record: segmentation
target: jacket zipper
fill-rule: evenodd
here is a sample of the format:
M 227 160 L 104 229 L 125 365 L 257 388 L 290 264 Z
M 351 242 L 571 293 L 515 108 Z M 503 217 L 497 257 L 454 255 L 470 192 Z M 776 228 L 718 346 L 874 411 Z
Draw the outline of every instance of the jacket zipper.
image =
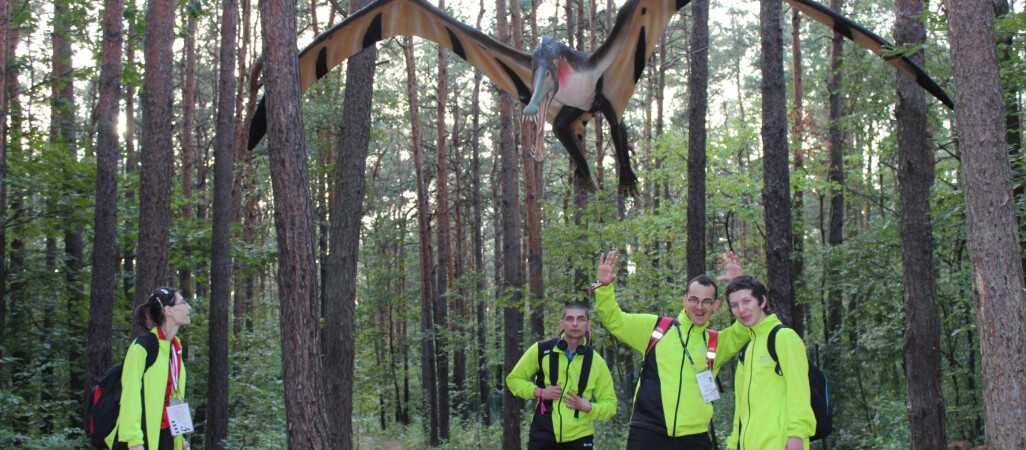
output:
M 751 415 L 751 388 L 753 375 L 755 366 L 753 364 L 757 346 L 756 341 L 757 336 L 753 329 L 751 342 L 752 352 L 749 356 L 749 360 L 746 368 L 749 376 L 747 391 L 748 391 L 747 400 L 748 405 L 747 412 L 749 419 Z M 739 437 L 738 450 L 741 450 L 744 435 L 741 431 L 740 424 L 743 422 L 739 420 Z
M 671 437 L 675 434 L 677 422 L 679 414 L 680 398 L 682 391 L 683 379 L 684 361 L 687 354 L 687 342 L 682 342 L 681 367 L 680 365 L 679 374 L 677 398 L 675 409 L 675 413 L 673 426 L 669 433 Z M 693 322 L 688 332 L 688 343 L 690 340 L 690 334 L 694 327 Z M 677 324 L 679 338 L 680 336 L 680 323 Z

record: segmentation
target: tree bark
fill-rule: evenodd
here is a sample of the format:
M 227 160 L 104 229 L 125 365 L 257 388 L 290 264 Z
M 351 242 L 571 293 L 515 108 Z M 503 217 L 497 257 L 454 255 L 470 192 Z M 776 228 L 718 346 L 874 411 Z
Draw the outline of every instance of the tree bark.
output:
M 194 131 L 196 127 L 197 80 L 196 69 L 196 35 L 197 29 L 196 12 L 187 11 L 186 35 L 184 39 L 184 51 L 182 91 L 182 117 L 180 133 L 181 149 L 181 201 L 180 217 L 187 223 L 193 219 L 193 163 L 196 153 Z M 192 297 L 192 271 L 190 257 L 182 258 L 178 268 L 178 287 L 184 298 L 188 299 Z M 182 246 L 182 250 L 186 255 L 190 255 L 192 251 L 192 245 L 187 236 Z
M 781 3 L 774 0 L 761 0 L 760 20 L 762 81 L 762 134 L 764 175 L 762 196 L 765 210 L 765 224 L 766 228 L 765 245 L 767 273 L 766 284 L 769 290 L 769 302 L 771 308 L 785 324 L 792 324 L 793 292 L 793 276 L 790 255 L 793 238 L 790 191 L 789 164 L 789 151 L 787 136 L 786 96 L 782 54 Z
M 521 235 L 519 191 L 516 171 L 517 157 L 516 143 L 513 128 L 513 98 L 503 92 L 499 97 L 499 140 L 501 167 L 500 181 L 502 193 L 500 204 L 502 239 L 503 277 L 500 288 L 500 298 L 496 301 L 503 306 L 504 325 L 503 344 L 503 373 L 510 373 L 518 360 L 521 352 L 523 317 L 522 273 L 520 244 Z M 520 426 L 523 401 L 516 397 L 507 389 L 503 389 L 503 429 L 502 445 L 505 450 L 520 449 Z M 508 46 L 511 41 L 511 35 L 506 16 L 507 4 L 505 0 L 496 0 L 497 25 L 499 40 Z
M 423 166 L 423 152 L 420 129 L 417 87 L 415 72 L 416 65 L 412 45 L 412 38 L 406 36 L 404 48 L 407 74 L 407 87 L 410 109 L 410 116 L 412 124 L 411 134 L 417 183 L 417 211 L 419 246 L 419 263 L 421 287 L 420 303 L 422 342 L 421 340 L 422 385 L 426 393 L 426 406 L 429 416 L 427 422 L 430 446 L 435 447 L 439 445 L 438 393 L 435 377 L 435 346 L 432 338 L 434 327 L 432 301 L 434 288 L 433 284 L 432 269 L 433 254 L 431 246 L 430 224 L 426 175 Z
M 174 37 L 175 2 L 171 0 L 150 0 L 147 4 L 144 50 L 144 77 L 142 97 L 143 126 L 142 130 L 139 205 L 138 262 L 135 287 L 135 305 L 144 303 L 155 288 L 167 283 L 168 255 L 170 239 L 171 210 L 170 195 L 173 170 L 171 128 L 174 121 L 172 115 L 172 52 Z M 132 333 L 136 335 L 144 331 L 134 324 Z
M 448 178 L 446 140 L 445 109 L 447 105 L 448 79 L 447 49 L 438 45 L 438 81 L 436 95 L 436 187 L 437 249 L 436 288 L 434 297 L 434 331 L 438 397 L 438 413 L 439 439 L 443 441 L 449 439 L 449 416 L 450 402 L 449 381 L 448 314 L 449 284 L 451 272 L 449 203 L 448 194 Z M 439 9 L 445 10 L 444 0 L 439 0 Z
M 136 151 L 135 130 L 136 112 L 136 86 L 132 83 L 128 83 L 125 87 L 125 128 L 123 137 L 125 144 L 125 155 L 124 170 L 127 177 L 137 171 L 139 157 Z M 135 252 L 138 246 L 126 239 L 124 245 L 121 249 L 123 291 L 124 297 L 134 302 L 133 292 L 135 285 Z M 137 36 L 134 24 L 129 20 L 127 38 L 125 44 L 125 60 L 129 66 L 133 66 L 135 62 L 135 43 Z M 126 207 L 138 206 L 136 195 L 138 193 L 133 189 L 125 189 L 123 198 Z M 126 10 L 135 8 L 134 0 L 126 0 Z M 128 234 L 132 231 L 126 228 L 123 233 Z
M 794 173 L 801 177 L 805 177 L 803 140 L 804 124 L 803 99 L 803 69 L 801 61 L 800 16 L 798 9 L 792 9 L 792 43 L 793 109 L 792 136 L 794 152 Z M 800 292 L 804 291 L 804 222 L 804 190 L 800 184 L 796 190 L 793 202 L 794 208 L 794 227 L 798 230 L 793 237 L 793 271 L 796 284 L 796 290 Z M 796 304 L 793 314 L 793 321 L 791 326 L 799 336 L 804 336 L 805 326 L 805 304 Z
M 96 184 L 94 218 L 94 229 L 88 334 L 86 354 L 86 379 L 90 381 L 99 379 L 110 366 L 113 319 L 114 291 L 116 286 L 117 252 L 117 180 L 119 149 L 117 131 L 122 68 L 123 0 L 105 0 L 104 5 L 99 104 L 97 110 Z M 6 31 L 6 26 L 0 22 L 0 32 Z M 3 0 L 4 8 L 8 1 Z
M 471 179 L 472 189 L 471 197 L 472 209 L 472 233 L 474 264 L 476 311 L 476 339 L 478 351 L 478 376 L 479 406 L 483 423 L 487 425 L 491 425 L 490 390 L 488 382 L 488 352 L 483 350 L 487 348 L 486 317 L 486 299 L 484 295 L 485 281 L 482 204 L 481 194 L 480 145 L 481 134 L 480 117 L 480 93 L 483 76 L 480 71 L 475 71 L 472 101 L 472 141 Z M 480 29 L 485 11 L 484 0 L 480 0 L 476 27 Z
M 10 24 L 10 0 L 0 0 L 0 110 L 2 114 L 0 118 L 0 179 L 8 179 L 8 165 L 7 122 L 10 114 L 8 110 L 6 82 L 8 59 L 8 40 Z M 6 265 L 7 258 L 6 227 L 0 227 L 0 262 L 4 262 L 0 267 L 0 336 L 5 336 L 5 326 L 7 315 L 7 299 L 6 301 L 8 272 Z M 0 217 L 7 218 L 7 183 L 0 183 Z M 5 382 L 0 382 L 0 389 L 4 386 Z M 4 352 L 0 351 L 0 357 L 4 356 Z M 107 353 L 109 361 L 109 342 Z M 87 365 L 87 371 L 92 367 Z
M 985 433 L 987 448 L 1026 448 L 1026 428 L 1022 425 L 1026 412 L 1026 367 L 1016 361 L 1026 350 L 1026 299 L 1024 295 L 1022 264 L 1007 152 L 1004 106 L 995 47 L 993 3 L 988 1 L 946 2 L 951 46 L 955 100 L 955 116 L 962 153 L 963 180 L 967 218 L 967 235 L 983 366 L 983 392 L 986 417 Z
M 842 79 L 843 36 L 833 31 L 830 50 L 830 61 L 831 75 L 828 83 L 829 99 L 829 130 L 828 134 L 830 166 L 828 172 L 830 199 L 830 210 L 828 236 L 828 244 L 835 248 L 843 244 L 844 196 L 844 176 L 843 139 L 841 124 L 843 119 L 842 102 L 840 91 Z M 833 282 L 828 289 L 828 307 L 826 332 L 828 343 L 834 339 L 842 324 L 842 292 L 839 282 Z M 839 271 L 834 265 L 827 269 L 828 279 L 837 280 Z M 843 6 L 842 0 L 831 0 L 830 7 L 835 11 L 840 11 Z
M 909 426 L 911 434 L 910 449 L 929 449 L 944 448 L 946 444 L 944 397 L 942 390 L 940 340 L 940 313 L 937 299 L 930 205 L 930 190 L 934 180 L 934 161 L 927 134 L 927 115 L 925 93 L 910 77 L 896 71 L 897 101 L 896 110 L 899 166 L 898 185 L 901 205 L 900 224 L 901 233 L 904 300 L 906 323 L 904 339 Z M 921 18 L 924 8 L 924 0 L 898 0 L 895 5 L 896 20 L 895 27 L 896 46 L 915 46 L 926 42 L 925 26 Z M 921 67 L 925 67 L 925 55 L 921 49 L 909 57 Z
M 238 0 L 223 0 L 222 5 L 219 65 L 218 100 L 214 171 L 213 214 L 211 248 L 211 282 L 209 322 L 209 358 L 205 442 L 204 448 L 223 448 L 221 442 L 227 437 L 229 417 L 229 334 L 230 325 L 229 308 L 231 304 L 232 278 L 231 246 L 232 194 L 234 158 L 234 141 L 236 134 L 236 89 L 237 81 L 235 76 L 237 31 L 239 19 Z M 241 317 L 237 317 L 237 322 L 241 322 Z
M 319 312 L 314 235 L 302 121 L 299 81 L 295 2 L 279 0 L 260 0 L 264 60 L 265 86 L 268 123 L 267 143 L 269 151 L 278 253 L 278 284 L 280 296 L 282 347 L 288 444 L 290 448 L 327 449 L 320 371 Z
M 706 181 L 705 177 L 706 163 L 706 118 L 708 106 L 708 84 L 709 4 L 708 0 L 693 0 L 692 5 L 692 35 L 690 48 L 688 89 L 690 94 L 689 101 L 688 163 L 687 232 L 686 255 L 688 280 L 706 272 L 705 257 L 706 214 L 705 201 Z
M 360 234 L 364 209 L 363 202 L 366 187 L 365 174 L 370 130 L 376 47 L 371 46 L 348 60 L 343 107 L 343 118 L 337 143 L 339 157 L 336 161 L 333 194 L 334 200 L 330 214 L 330 249 L 327 260 L 324 300 L 325 329 L 324 356 L 325 397 L 330 448 L 348 450 L 353 448 L 352 414 L 356 332 L 356 311 L 357 267 L 360 245 Z M 351 5 L 355 11 L 367 4 L 368 0 L 360 0 Z

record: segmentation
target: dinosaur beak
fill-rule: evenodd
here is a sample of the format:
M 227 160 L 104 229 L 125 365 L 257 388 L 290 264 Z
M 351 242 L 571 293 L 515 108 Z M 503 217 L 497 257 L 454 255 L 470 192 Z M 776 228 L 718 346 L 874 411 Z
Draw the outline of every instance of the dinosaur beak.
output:
M 545 156 L 544 133 L 544 127 L 549 106 L 555 94 L 555 88 L 554 77 L 550 75 L 546 69 L 543 68 L 536 70 L 534 78 L 535 83 L 533 95 L 527 106 L 524 109 L 524 116 L 535 116 L 536 128 L 536 140 L 534 152 L 534 156 L 535 160 L 540 162 L 544 160 Z

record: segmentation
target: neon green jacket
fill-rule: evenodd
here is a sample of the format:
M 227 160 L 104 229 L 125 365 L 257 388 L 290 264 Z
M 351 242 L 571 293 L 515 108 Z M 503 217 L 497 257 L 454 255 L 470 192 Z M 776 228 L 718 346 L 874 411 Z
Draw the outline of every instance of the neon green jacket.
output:
M 593 359 L 589 374 L 588 382 L 583 395 L 577 391 L 580 374 L 585 355 L 575 355 L 571 362 L 564 352 L 554 347 L 553 352 L 557 353 L 559 364 L 558 382 L 564 395 L 570 391 L 591 401 L 592 410 L 586 413 L 582 411 L 575 417 L 575 411 L 564 404 L 561 397 L 552 401 L 553 411 L 548 411 L 541 417 L 539 405 L 535 405 L 535 419 L 532 424 L 532 433 L 540 432 L 538 425 L 540 420 L 546 423 L 541 430 L 547 432 L 550 418 L 552 433 L 557 443 L 568 442 L 594 434 L 594 420 L 609 420 L 616 412 L 617 402 L 610 370 L 598 351 L 592 350 Z M 535 342 L 524 354 L 506 378 L 506 383 L 512 394 L 525 399 L 536 399 L 534 393 L 537 386 L 532 378 L 539 370 L 538 358 L 539 346 Z M 544 356 L 543 368 L 545 384 L 549 385 L 549 356 Z
M 776 374 L 776 366 L 767 349 L 768 336 L 771 330 L 782 322 L 774 315 L 769 315 L 763 320 L 747 330 L 752 340 L 743 357 L 739 356 L 735 380 L 735 410 L 732 433 L 728 439 L 728 448 L 736 450 L 747 449 L 755 450 L 771 448 L 785 448 L 788 437 L 798 437 L 803 439 L 804 448 L 809 449 L 809 437 L 815 432 L 816 422 L 811 406 L 806 348 L 801 338 L 790 328 L 781 328 L 776 335 L 775 349 L 783 376 Z
M 163 415 L 164 399 L 168 383 L 171 342 L 158 338 L 158 354 L 152 366 L 144 372 L 146 361 L 146 350 L 134 341 L 129 347 L 123 365 L 122 380 L 122 394 L 118 420 L 113 431 L 106 439 L 108 447 L 112 447 L 116 435 L 118 441 L 126 443 L 128 447 L 144 444 L 146 449 L 154 450 L 158 448 L 160 428 Z M 187 378 L 186 370 L 183 363 L 179 378 L 179 390 L 171 396 L 183 401 Z M 174 440 L 175 450 L 181 450 L 183 446 L 183 436 L 176 436 Z M 143 408 L 145 408 L 145 424 L 143 424 Z M 157 335 L 157 328 L 150 331 Z M 143 431 L 145 425 L 145 436 Z
M 679 326 L 672 327 L 645 358 L 635 393 L 634 406 L 630 427 L 641 427 L 676 437 L 707 432 L 713 413 L 713 406 L 702 399 L 695 374 L 708 369 L 707 349 L 708 337 L 706 326 L 696 326 L 682 310 L 677 319 Z M 614 286 L 608 285 L 595 290 L 596 308 L 603 326 L 621 341 L 640 352 L 646 352 L 659 316 L 652 314 L 632 314 L 623 312 L 615 300 Z M 718 372 L 720 366 L 734 356 L 749 338 L 745 328 L 740 323 L 735 324 L 720 332 L 713 367 L 714 374 Z M 685 343 L 690 359 L 684 354 Z

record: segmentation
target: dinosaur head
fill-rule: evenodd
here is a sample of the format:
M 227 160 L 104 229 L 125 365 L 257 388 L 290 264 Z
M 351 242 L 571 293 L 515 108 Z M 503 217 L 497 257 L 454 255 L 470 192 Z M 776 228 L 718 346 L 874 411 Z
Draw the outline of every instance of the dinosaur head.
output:
M 549 106 L 559 89 L 559 80 L 560 54 L 563 50 L 560 43 L 546 36 L 532 54 L 532 78 L 533 92 L 530 100 L 523 110 L 524 116 L 534 116 L 537 127 L 537 140 L 535 148 L 535 160 L 543 161 L 545 155 L 544 140 L 544 126 Z

